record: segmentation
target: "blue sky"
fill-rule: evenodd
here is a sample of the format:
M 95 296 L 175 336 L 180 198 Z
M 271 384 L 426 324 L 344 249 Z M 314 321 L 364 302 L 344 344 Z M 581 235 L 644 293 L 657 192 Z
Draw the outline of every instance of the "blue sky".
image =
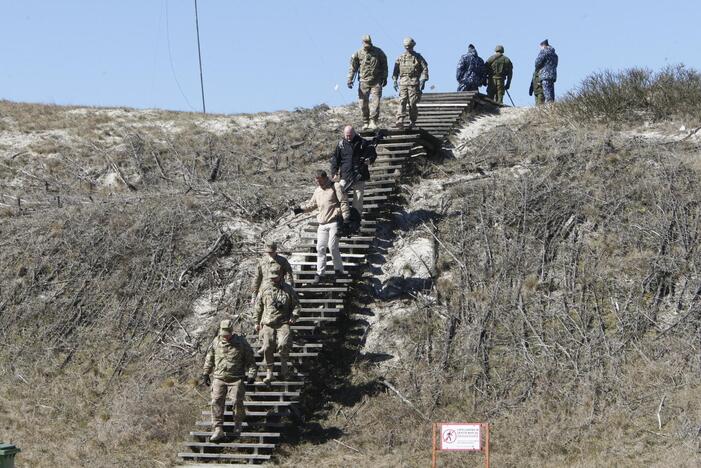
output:
M 349 56 L 360 46 L 360 37 L 368 32 L 393 62 L 402 51 L 402 38 L 410 34 L 417 42 L 416 49 L 428 60 L 433 91 L 454 91 L 456 63 L 471 41 L 485 60 L 499 43 L 504 45 L 516 68 L 511 93 L 517 105 L 531 105 L 527 92 L 539 41 L 547 37 L 560 56 L 556 94 L 564 93 L 592 71 L 640 66 L 656 69 L 677 62 L 701 70 L 699 20 L 701 16 L 701 2 L 689 0 L 643 0 L 568 2 L 560 0 L 481 2 L 358 0 L 347 2 L 321 1 L 280 1 L 198 0 L 207 110 L 218 113 L 258 112 L 313 106 L 320 103 L 336 105 L 354 101 L 356 94 L 345 86 Z M 193 0 L 26 0 L 18 1 L 2 0 L 0 31 L 0 98 L 18 101 L 103 106 L 155 107 L 177 110 L 201 110 Z M 390 84 L 384 91 L 385 96 L 395 94 Z

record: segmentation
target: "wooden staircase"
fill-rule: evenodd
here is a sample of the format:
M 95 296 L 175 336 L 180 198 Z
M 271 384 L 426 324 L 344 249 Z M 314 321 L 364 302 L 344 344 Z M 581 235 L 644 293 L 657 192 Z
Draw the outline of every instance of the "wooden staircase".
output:
M 337 322 L 346 312 L 347 298 L 366 263 L 366 256 L 372 252 L 378 224 L 398 202 L 399 188 L 398 183 L 413 159 L 423 157 L 440 150 L 451 134 L 457 130 L 466 117 L 477 109 L 491 105 L 483 96 L 473 92 L 455 93 L 427 93 L 423 95 L 416 128 L 408 130 L 389 130 L 386 137 L 377 145 L 378 157 L 374 164 L 370 166 L 371 180 L 366 183 L 363 214 L 360 232 L 348 238 L 342 238 L 340 243 L 342 259 L 348 274 L 342 278 L 334 278 L 317 285 L 308 284 L 316 272 L 316 222 L 311 223 L 305 230 L 302 242 L 293 254 L 290 262 L 295 272 L 295 288 L 301 299 L 300 318 L 292 328 L 294 344 L 288 360 L 294 370 L 286 381 L 276 380 L 280 363 L 277 353 L 273 381 L 268 387 L 260 381 L 246 386 L 245 415 L 242 432 L 236 437 L 229 432 L 234 426 L 231 402 L 227 400 L 224 428 L 230 437 L 223 443 L 208 443 L 211 433 L 210 410 L 203 411 L 201 420 L 196 422 L 196 429 L 189 433 L 191 439 L 183 443 L 187 450 L 177 454 L 190 468 L 213 465 L 234 467 L 257 466 L 271 460 L 275 448 L 281 437 L 281 431 L 306 387 L 308 379 L 304 373 L 311 361 L 319 356 L 329 339 L 336 339 Z M 257 334 L 246 336 L 256 352 L 260 379 L 264 375 Z M 333 267 L 327 252 L 327 272 L 333 272 Z

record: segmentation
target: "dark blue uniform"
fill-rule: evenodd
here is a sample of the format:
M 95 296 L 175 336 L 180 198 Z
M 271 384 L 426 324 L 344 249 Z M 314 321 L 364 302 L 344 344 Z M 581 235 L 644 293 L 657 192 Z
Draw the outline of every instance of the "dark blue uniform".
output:
M 456 79 L 459 84 L 457 91 L 477 91 L 479 86 L 484 85 L 486 80 L 486 71 L 484 61 L 478 55 L 475 47 L 468 47 L 468 52 L 460 58 L 456 71 Z

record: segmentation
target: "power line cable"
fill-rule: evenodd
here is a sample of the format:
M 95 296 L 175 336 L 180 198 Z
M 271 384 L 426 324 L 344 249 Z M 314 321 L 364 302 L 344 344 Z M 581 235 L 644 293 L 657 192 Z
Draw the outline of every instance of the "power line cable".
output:
M 197 0 L 194 0 L 196 28 L 197 40 L 198 56 L 199 64 L 200 82 L 201 86 L 202 108 L 202 113 L 206 115 L 206 110 L 204 90 L 203 80 L 202 63 L 200 41 L 199 26 L 198 13 Z
M 169 24 L 169 15 L 168 0 L 165 0 L 166 12 L 166 32 L 168 49 L 168 53 L 171 71 L 175 82 L 183 98 L 188 106 L 192 111 L 197 111 L 191 104 L 184 92 L 178 80 L 174 65 L 172 54 L 170 39 Z

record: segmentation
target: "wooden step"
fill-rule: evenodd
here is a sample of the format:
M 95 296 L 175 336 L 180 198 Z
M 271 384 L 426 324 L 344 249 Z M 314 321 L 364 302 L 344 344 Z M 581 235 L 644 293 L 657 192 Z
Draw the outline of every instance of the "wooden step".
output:
M 301 293 L 317 293 L 336 292 L 340 292 L 344 293 L 348 291 L 348 288 L 344 287 L 314 287 L 305 286 L 296 288 L 296 292 Z M 293 328 L 296 326 L 292 326 Z
M 316 266 L 318 262 L 314 261 L 291 261 L 289 265 L 296 266 Z M 343 261 L 342 264 L 344 268 L 352 268 L 357 267 L 361 264 Z M 326 266 L 333 268 L 333 262 L 327 260 Z
M 344 249 L 352 249 L 365 250 L 370 249 L 371 246 L 367 244 L 351 244 L 343 242 L 338 244 L 340 248 L 343 255 Z M 305 248 L 316 249 L 316 243 L 310 243 L 308 244 L 301 244 L 297 246 L 300 248 Z
M 204 453 L 182 452 L 177 454 L 179 458 L 188 459 L 190 458 L 195 459 L 203 458 L 201 459 L 224 460 L 244 460 L 248 459 L 253 460 L 269 460 L 272 455 L 256 454 L 232 453 Z
M 341 257 L 351 259 L 361 259 L 365 258 L 366 254 L 362 253 L 345 253 L 341 252 Z M 312 252 L 294 252 L 293 255 L 295 257 L 301 257 L 308 258 L 312 257 L 316 259 L 317 257 L 317 252 L 316 251 Z M 332 258 L 331 253 L 330 255 L 327 251 L 326 256 L 327 260 Z M 294 264 L 291 261 L 290 264 Z
M 187 441 L 182 444 L 189 447 L 212 448 L 239 448 L 262 449 L 272 449 L 276 447 L 276 444 L 272 443 L 256 443 L 234 442 L 215 443 L 207 442 L 187 442 Z
M 334 298 L 320 299 L 316 298 L 314 299 L 304 298 L 300 298 L 300 302 L 303 304 L 327 304 L 331 303 L 336 304 L 341 304 L 345 301 L 342 299 Z
M 302 394 L 299 392 L 285 392 L 267 391 L 263 390 L 263 391 L 250 392 L 246 395 L 252 395 L 258 397 L 278 397 L 283 398 L 287 397 L 292 398 L 297 398 Z M 228 400 L 226 404 L 232 404 Z
M 236 436 L 243 438 L 258 438 L 262 439 L 267 438 L 279 438 L 282 434 L 278 432 L 259 432 L 247 431 L 243 431 Z M 189 434 L 194 437 L 210 437 L 214 433 L 210 431 L 191 431 Z M 233 423 L 230 424 L 233 425 Z
M 247 417 L 267 417 L 265 416 L 274 417 L 287 417 L 290 413 L 287 409 L 283 409 L 276 411 L 254 411 L 247 408 L 245 413 Z M 207 410 L 201 412 L 202 416 L 209 418 L 211 417 L 211 411 L 205 411 Z M 224 411 L 224 417 L 233 417 L 234 415 L 232 411 Z
M 252 426 L 265 426 L 266 429 L 271 428 L 280 428 L 284 427 L 284 423 L 278 422 L 272 422 L 268 421 L 264 422 L 258 421 L 252 422 L 244 421 L 241 426 L 244 428 L 249 428 Z M 223 424 L 223 428 L 225 432 L 236 432 L 234 431 L 227 431 L 228 428 L 235 429 L 235 423 L 233 420 L 229 421 L 224 420 Z M 203 421 L 196 421 L 195 425 L 199 427 L 212 427 L 212 423 L 211 420 L 205 420 Z M 242 433 L 249 433 L 247 432 L 255 433 L 255 431 L 247 431 Z M 265 432 L 270 432 L 268 431 L 262 431 Z

